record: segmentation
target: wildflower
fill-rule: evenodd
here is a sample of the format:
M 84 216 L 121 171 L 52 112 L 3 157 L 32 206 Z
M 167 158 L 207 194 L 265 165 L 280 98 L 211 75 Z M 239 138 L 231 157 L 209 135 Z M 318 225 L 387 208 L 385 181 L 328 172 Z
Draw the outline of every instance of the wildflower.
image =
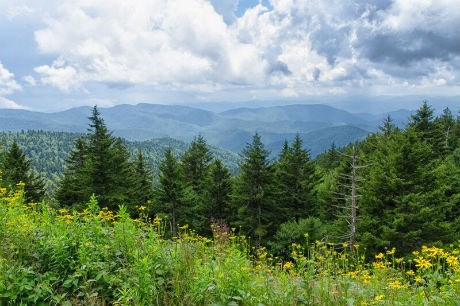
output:
M 427 260 L 422 257 L 419 257 L 413 260 L 417 263 L 416 264 L 415 266 L 419 268 L 428 268 L 432 266 L 432 264 Z
M 398 289 L 404 288 L 404 287 L 399 280 L 395 280 L 391 282 L 390 281 L 389 285 L 391 288 Z
M 138 209 L 138 210 L 143 211 L 147 208 L 144 206 L 140 206 Z
M 373 265 L 374 268 L 377 269 L 384 269 L 387 267 L 381 262 L 374 262 Z
M 286 262 L 283 266 L 283 270 L 287 270 L 285 271 L 289 270 L 294 267 L 294 264 L 291 262 L 290 261 Z
M 162 219 L 160 217 L 156 216 L 153 221 L 154 224 L 156 225 L 160 224 Z
M 446 260 L 449 265 L 453 267 L 454 266 L 460 265 L 459 264 L 459 259 L 457 257 L 453 256 L 448 256 Z
M 188 224 L 186 224 L 184 225 L 179 227 L 179 229 L 184 230 L 188 229 L 189 225 L 188 227 Z
M 395 248 L 393 248 L 385 253 L 388 255 L 394 255 L 395 253 Z
M 375 297 L 375 301 L 379 301 L 383 299 L 384 297 L 384 295 L 378 295 L 376 296 Z
M 405 273 L 410 276 L 414 276 L 415 274 L 416 273 L 412 270 L 410 270 Z
M 423 281 L 423 278 L 419 276 L 417 276 L 414 278 L 415 282 L 420 283 Z
M 374 256 L 376 257 L 374 258 L 378 259 L 382 259 L 385 255 L 382 253 L 380 253 Z

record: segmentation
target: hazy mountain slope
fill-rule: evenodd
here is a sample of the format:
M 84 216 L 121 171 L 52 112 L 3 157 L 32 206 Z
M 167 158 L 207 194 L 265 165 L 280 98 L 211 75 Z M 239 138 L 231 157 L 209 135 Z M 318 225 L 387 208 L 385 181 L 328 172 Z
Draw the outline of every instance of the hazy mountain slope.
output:
M 307 105 L 303 104 L 253 108 L 240 108 L 218 113 L 191 107 L 172 105 L 140 104 L 136 105 L 120 105 L 109 108 L 100 108 L 101 113 L 108 127 L 115 135 L 131 140 L 143 141 L 148 139 L 168 137 L 188 142 L 201 133 L 210 144 L 228 149 L 239 153 L 255 132 L 259 132 L 266 144 L 276 144 L 281 143 L 286 139 L 292 139 L 294 134 L 308 135 L 308 143 L 312 152 L 320 152 L 334 141 L 338 145 L 347 141 L 355 141 L 362 137 L 363 132 L 375 131 L 387 115 L 354 114 L 325 105 Z M 8 110 L 0 109 L 0 131 L 42 130 L 51 131 L 85 132 L 87 128 L 88 117 L 91 112 L 91 107 L 80 107 L 57 113 L 43 113 L 20 110 Z M 391 114 L 396 118 L 395 122 L 402 125 L 404 119 L 409 117 L 409 111 L 402 110 Z M 354 127 L 357 129 L 349 129 L 348 134 L 344 134 L 340 128 L 342 126 Z

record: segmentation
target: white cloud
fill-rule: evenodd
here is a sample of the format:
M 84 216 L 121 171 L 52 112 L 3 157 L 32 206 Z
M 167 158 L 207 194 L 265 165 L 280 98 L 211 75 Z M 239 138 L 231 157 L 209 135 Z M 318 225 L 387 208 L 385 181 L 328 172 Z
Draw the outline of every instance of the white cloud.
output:
M 67 90 L 83 82 L 89 81 L 163 85 L 172 86 L 191 83 L 199 84 L 211 82 L 228 83 L 250 83 L 263 80 L 264 74 L 264 61 L 259 52 L 254 46 L 239 42 L 210 3 L 202 0 L 171 1 L 131 1 L 128 6 L 126 1 L 113 1 L 109 4 L 105 1 L 85 1 L 81 0 L 61 5 L 56 16 L 47 20 L 47 27 L 36 32 L 35 36 L 41 52 L 58 55 L 65 64 L 37 67 L 36 72 L 40 74 L 43 82 Z
M 1 61 L 0 62 L 0 96 L 3 96 L 11 94 L 14 92 L 21 90 L 21 86 L 16 82 L 14 78 L 14 74 L 12 73 L 4 67 Z
M 71 66 L 67 66 L 61 61 L 60 60 L 53 62 L 52 66 L 45 65 L 37 67 L 33 70 L 41 75 L 41 82 L 46 85 L 51 85 L 55 86 L 63 91 L 68 91 L 72 88 L 76 87 L 80 84 L 79 79 L 80 77 L 77 72 L 76 69 Z
M 434 78 L 430 86 L 458 88 L 459 33 L 460 13 L 458 0 L 372 0 L 366 1 L 270 0 L 270 8 L 260 4 L 248 10 L 239 19 L 235 15 L 237 0 L 134 0 L 130 1 L 118 0 L 109 1 L 101 0 L 48 1 L 46 5 L 55 9 L 45 11 L 33 6 L 33 1 L 26 0 L 27 8 L 43 14 L 45 24 L 35 32 L 35 38 L 41 53 L 55 56 L 55 61 L 35 68 L 37 83 L 54 86 L 65 92 L 84 88 L 87 83 L 117 84 L 150 86 L 160 90 L 173 90 L 207 94 L 230 89 L 245 91 L 248 95 L 265 91 L 269 96 L 274 92 L 281 96 L 297 96 L 313 94 L 339 94 L 362 90 L 375 85 L 379 91 L 386 86 L 391 93 L 405 82 L 421 88 L 429 88 L 427 79 Z
M 0 96 L 0 110 L 1 108 L 12 109 L 28 109 L 27 107 L 20 105 L 16 103 L 15 102 Z
M 5 98 L 5 96 L 12 94 L 22 89 L 20 85 L 16 82 L 14 78 L 14 74 L 4 67 L 0 60 L 0 108 L 20 109 L 24 109 L 25 107 L 20 105 L 9 99 Z

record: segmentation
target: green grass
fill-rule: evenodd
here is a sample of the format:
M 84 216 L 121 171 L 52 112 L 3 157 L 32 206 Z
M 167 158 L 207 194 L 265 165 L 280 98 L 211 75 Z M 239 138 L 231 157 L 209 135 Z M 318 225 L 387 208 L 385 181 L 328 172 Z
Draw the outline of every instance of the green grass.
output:
M 4 189 L 0 190 L 0 305 L 303 305 L 460 305 L 460 246 L 453 245 L 446 249 L 425 247 L 406 258 L 397 258 L 393 250 L 373 256 L 373 262 L 364 262 L 364 250 L 356 249 L 351 253 L 346 246 L 308 241 L 308 234 L 304 245 L 292 245 L 290 261 L 282 261 L 272 257 L 264 248 L 249 248 L 245 237 L 215 227 L 213 239 L 196 236 L 185 227 L 181 228 L 179 238 L 165 239 L 166 226 L 160 219 L 148 220 L 132 220 L 122 206 L 118 213 L 100 210 L 95 199 L 91 199 L 86 210 L 80 213 L 53 209 L 45 204 L 23 204 L 21 191 L 8 195 Z

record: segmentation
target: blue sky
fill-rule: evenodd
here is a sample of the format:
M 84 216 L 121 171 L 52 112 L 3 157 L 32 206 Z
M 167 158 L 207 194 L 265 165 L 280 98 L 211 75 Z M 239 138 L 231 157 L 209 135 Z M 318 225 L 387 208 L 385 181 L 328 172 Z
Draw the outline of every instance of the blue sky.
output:
M 292 0 L 131 0 L 0 0 L 0 108 L 22 108 L 45 111 L 56 111 L 82 105 L 109 106 L 124 103 L 204 103 L 224 101 L 264 101 L 269 100 L 304 101 L 357 96 L 460 96 L 460 0 L 393 0 L 350 1 Z

